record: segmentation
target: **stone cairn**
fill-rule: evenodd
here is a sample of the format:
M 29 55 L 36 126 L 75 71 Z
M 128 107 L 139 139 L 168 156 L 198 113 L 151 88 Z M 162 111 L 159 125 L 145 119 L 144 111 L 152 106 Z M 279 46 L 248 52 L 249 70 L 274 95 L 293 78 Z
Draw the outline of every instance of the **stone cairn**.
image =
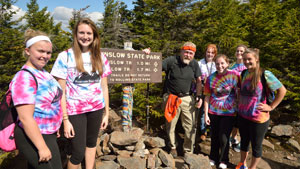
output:
M 180 159 L 175 159 L 169 154 L 163 150 L 166 147 L 165 140 L 159 137 L 154 137 L 148 136 L 144 134 L 144 130 L 140 128 L 132 128 L 129 132 L 124 132 L 120 130 L 120 124 L 118 121 L 122 119 L 112 110 L 110 112 L 110 124 L 112 129 L 110 134 L 106 133 L 102 134 L 97 140 L 96 163 L 96 169 L 146 169 L 172 169 L 176 168 L 191 169 L 210 169 L 209 158 L 201 154 L 198 155 L 194 154 L 187 154 Z
M 178 165 L 175 165 L 176 161 L 172 156 L 162 149 L 165 147 L 165 142 L 162 138 L 158 137 L 152 137 L 143 135 L 144 131 L 139 128 L 133 128 L 128 132 L 114 131 L 110 134 L 106 133 L 99 137 L 97 143 L 97 152 L 96 169 L 117 169 L 121 168 L 132 169 L 143 169 L 147 168 L 152 169 L 162 169 L 164 168 L 169 169 L 178 168 Z M 181 162 L 180 168 L 189 169 L 207 169 L 211 168 L 209 164 L 209 160 L 207 156 L 202 155 L 190 154 L 186 154 Z

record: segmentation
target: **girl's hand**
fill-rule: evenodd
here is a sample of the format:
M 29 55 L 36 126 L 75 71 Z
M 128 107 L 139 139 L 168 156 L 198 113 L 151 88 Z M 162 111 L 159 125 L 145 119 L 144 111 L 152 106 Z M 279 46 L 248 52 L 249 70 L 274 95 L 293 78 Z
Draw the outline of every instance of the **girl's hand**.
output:
M 38 150 L 39 158 L 39 162 L 49 162 L 47 161 L 51 160 L 52 157 L 51 152 L 47 146 L 45 147 L 40 150 Z
M 258 110 L 265 112 L 269 112 L 273 110 L 273 109 L 270 105 L 261 103 L 259 103 L 257 107 Z
M 64 136 L 67 138 L 73 138 L 75 136 L 75 132 L 73 127 L 70 121 L 69 120 L 65 120 L 63 121 L 64 125 Z
M 201 106 L 203 102 L 204 101 L 200 98 L 201 99 L 197 102 L 196 106 L 197 108 L 201 108 Z
M 204 119 L 206 124 L 209 125 L 210 125 L 210 120 L 209 116 L 205 114 Z
M 108 115 L 105 115 L 102 120 L 101 127 L 100 129 L 104 130 L 104 128 L 105 130 L 108 125 Z
M 150 54 L 151 52 L 151 48 L 150 47 L 148 48 L 142 50 L 142 51 L 147 54 Z

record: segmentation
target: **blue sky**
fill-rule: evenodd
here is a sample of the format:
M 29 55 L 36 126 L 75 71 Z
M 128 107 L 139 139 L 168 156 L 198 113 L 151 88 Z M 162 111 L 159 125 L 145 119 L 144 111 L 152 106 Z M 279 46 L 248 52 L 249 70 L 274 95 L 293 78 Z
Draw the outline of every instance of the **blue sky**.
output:
M 104 7 L 103 0 L 37 0 L 37 2 L 39 5 L 40 9 L 47 6 L 49 11 L 54 11 L 55 8 L 59 6 L 67 7 L 68 8 L 72 8 L 76 10 L 80 10 L 78 9 L 88 6 L 86 5 L 90 5 L 90 7 L 85 11 L 90 12 L 99 12 L 103 13 L 104 11 Z M 30 2 L 30 0 L 18 0 L 16 4 L 14 4 L 24 10 L 27 10 L 27 8 L 26 4 Z M 118 0 L 124 2 L 125 2 L 128 7 L 128 9 L 133 9 L 133 4 L 131 3 L 135 0 Z
M 90 7 L 85 10 L 85 14 L 90 18 L 96 23 L 100 21 L 98 20 L 103 18 L 104 8 L 103 0 L 37 0 L 40 10 L 45 7 L 47 7 L 48 12 L 50 12 L 52 17 L 53 17 L 55 23 L 61 22 L 62 23 L 62 27 L 63 29 L 68 31 L 67 27 L 69 19 L 72 17 L 72 13 L 74 9 L 77 10 L 84 8 L 88 5 L 90 5 Z M 12 9 L 17 11 L 17 12 L 14 16 L 15 19 L 17 19 L 24 15 L 27 10 L 27 3 L 31 2 L 29 0 L 17 0 Z M 134 6 L 133 6 L 132 2 L 136 0 L 118 0 L 124 2 L 125 2 L 127 6 L 127 9 L 133 9 Z M 23 24 L 27 21 L 23 20 L 21 24 Z

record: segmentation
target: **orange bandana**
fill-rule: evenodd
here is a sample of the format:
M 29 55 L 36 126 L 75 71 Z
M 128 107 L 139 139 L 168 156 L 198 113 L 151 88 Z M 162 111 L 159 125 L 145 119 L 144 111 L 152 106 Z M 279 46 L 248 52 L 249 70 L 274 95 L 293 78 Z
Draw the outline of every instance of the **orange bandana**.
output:
M 189 46 L 184 46 L 180 49 L 185 50 L 190 50 L 194 52 L 196 52 L 196 48 Z

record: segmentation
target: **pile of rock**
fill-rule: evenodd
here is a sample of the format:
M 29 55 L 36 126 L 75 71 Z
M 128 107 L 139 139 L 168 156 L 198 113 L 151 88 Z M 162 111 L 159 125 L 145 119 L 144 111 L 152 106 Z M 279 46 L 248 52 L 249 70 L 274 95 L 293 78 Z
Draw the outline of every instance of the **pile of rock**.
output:
M 175 159 L 163 149 L 165 146 L 165 142 L 162 138 L 156 137 L 152 137 L 145 135 L 143 130 L 139 128 L 133 128 L 128 132 L 114 131 L 110 134 L 106 133 L 99 137 L 97 143 L 97 152 L 96 169 L 117 169 L 121 168 L 132 169 L 143 169 L 147 168 L 151 169 L 158 168 L 178 168 Z M 209 160 L 207 156 L 191 154 L 186 154 L 181 164 L 181 168 L 189 169 L 196 168 L 200 169 L 203 168 L 207 169 L 211 168 L 209 164 Z

